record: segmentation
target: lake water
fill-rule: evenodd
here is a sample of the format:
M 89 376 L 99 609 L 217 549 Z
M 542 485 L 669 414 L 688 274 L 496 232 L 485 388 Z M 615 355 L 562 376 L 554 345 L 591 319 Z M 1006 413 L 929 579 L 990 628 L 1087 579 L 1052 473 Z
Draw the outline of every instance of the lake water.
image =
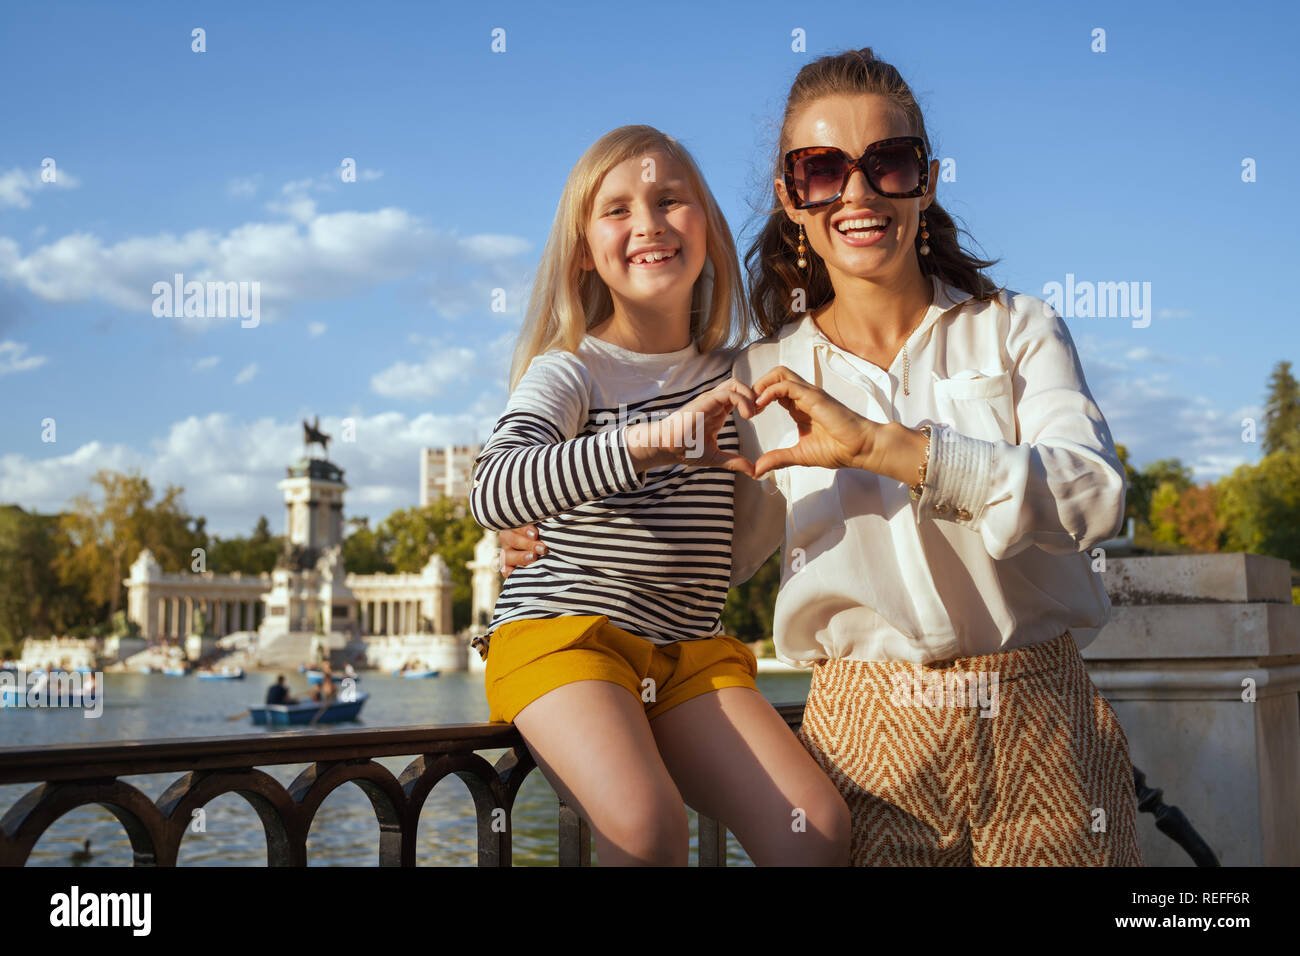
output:
M 101 717 L 87 720 L 79 708 L 0 709 L 0 746 L 30 746 L 263 733 L 246 716 L 235 722 L 226 719 L 261 701 L 275 674 L 258 672 L 241 681 L 202 681 L 157 675 L 105 674 L 104 708 Z M 322 734 L 351 729 L 487 721 L 481 672 L 453 672 L 428 680 L 405 680 L 375 672 L 364 672 L 357 689 L 369 692 L 360 721 L 312 730 Z M 334 790 L 317 812 L 307 844 L 308 865 L 377 866 L 379 828 L 369 801 L 355 784 Z M 206 832 L 186 834 L 177 861 L 182 865 L 266 865 L 265 834 L 253 809 L 240 796 L 227 793 L 206 805 Z M 477 839 L 472 800 L 462 781 L 451 776 L 440 782 L 425 802 L 418 833 L 417 864 L 475 866 Z M 49 828 L 34 849 L 28 865 L 66 865 L 85 839 L 91 839 L 92 866 L 131 866 L 130 846 L 123 828 L 108 811 L 94 805 L 70 812 Z M 556 865 L 558 856 L 557 806 L 555 794 L 539 770 L 532 771 L 524 783 L 512 813 L 514 865 Z M 760 674 L 758 687 L 774 704 L 805 701 L 811 679 L 808 674 Z M 123 778 L 155 801 L 179 774 L 150 774 Z M 6 811 L 37 783 L 0 786 L 0 814 Z M 260 767 L 286 787 L 306 764 Z M 733 836 L 728 834 L 728 865 L 749 865 L 749 860 Z M 302 698 L 309 690 L 301 674 L 286 673 L 292 695 Z M 377 760 L 396 775 L 411 761 L 411 756 Z M 690 812 L 692 865 L 695 861 L 696 818 Z M 505 751 L 481 751 L 492 763 Z

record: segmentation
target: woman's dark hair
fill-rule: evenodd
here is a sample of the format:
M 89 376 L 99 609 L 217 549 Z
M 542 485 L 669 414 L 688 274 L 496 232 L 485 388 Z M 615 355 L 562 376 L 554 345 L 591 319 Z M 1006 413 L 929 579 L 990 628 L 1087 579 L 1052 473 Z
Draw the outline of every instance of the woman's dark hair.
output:
M 832 300 L 835 294 L 825 264 L 810 247 L 806 250 L 807 270 L 796 268 L 797 225 L 786 216 L 773 182 L 783 177 L 783 156 L 792 147 L 788 132 L 797 113 L 823 96 L 873 94 L 887 97 L 906 118 L 910 134 L 922 138 L 928 158 L 932 153 L 922 113 L 911 90 L 894 66 L 876 59 L 870 47 L 821 58 L 801 68 L 788 95 L 771 176 L 767 180 L 772 191 L 773 205 L 766 211 L 766 220 L 746 255 L 745 263 L 750 279 L 749 297 L 754 323 L 761 335 L 775 335 L 784 325 L 798 317 L 790 309 L 795 290 L 804 289 L 806 309 L 810 312 Z M 959 227 L 936 200 L 925 210 L 930 254 L 918 256 L 921 271 L 959 288 L 982 301 L 995 299 L 1001 290 L 981 272 L 998 261 L 980 259 L 962 249 L 958 239 Z

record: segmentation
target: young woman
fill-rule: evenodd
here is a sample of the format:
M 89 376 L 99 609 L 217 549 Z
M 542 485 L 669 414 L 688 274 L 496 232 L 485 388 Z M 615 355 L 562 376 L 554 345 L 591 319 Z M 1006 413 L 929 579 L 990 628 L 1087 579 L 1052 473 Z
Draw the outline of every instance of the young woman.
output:
M 773 627 L 779 657 L 814 668 L 800 739 L 842 792 L 853 814 L 851 861 L 859 865 L 1140 865 L 1131 765 L 1124 731 L 1085 672 L 1071 628 L 1096 628 L 1108 620 L 1110 602 L 1086 552 L 1115 532 L 1123 515 L 1124 479 L 1106 423 L 1088 391 L 1069 331 L 1041 299 L 999 291 L 980 271 L 992 264 L 963 252 L 951 217 L 935 202 L 936 172 L 921 110 L 898 72 L 866 49 L 820 59 L 800 70 L 786 104 L 773 180 L 776 203 L 747 257 L 756 324 L 765 337 L 738 358 L 734 375 L 755 388 L 760 414 L 735 420 L 760 484 L 738 477 L 736 514 L 751 537 L 736 542 L 734 580 L 748 578 L 784 537 L 782 578 Z
M 689 844 L 684 802 L 729 826 L 756 864 L 844 864 L 847 860 L 849 814 L 842 798 L 753 684 L 757 665 L 747 647 L 721 632 L 720 617 L 730 579 L 734 478 L 753 466 L 741 457 L 731 409 L 751 415 L 753 392 L 731 379 L 733 314 L 743 312 L 738 264 L 726 222 L 687 151 L 651 127 L 630 125 L 605 135 L 584 154 L 569 176 L 541 264 L 513 366 L 509 404 L 477 459 L 470 507 L 479 524 L 501 531 L 529 521 L 539 524 L 551 546 L 547 560 L 522 568 L 506 582 L 488 627 L 485 684 L 492 720 L 514 721 L 553 788 L 590 824 L 601 864 L 685 864 Z

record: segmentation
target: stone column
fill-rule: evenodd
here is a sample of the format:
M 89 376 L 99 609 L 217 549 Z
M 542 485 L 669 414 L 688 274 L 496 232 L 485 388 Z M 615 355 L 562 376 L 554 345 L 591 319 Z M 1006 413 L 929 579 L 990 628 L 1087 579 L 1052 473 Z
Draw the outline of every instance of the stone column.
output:
M 1300 716 L 1300 607 L 1292 604 L 1289 565 L 1284 560 L 1240 553 L 1166 556 L 1111 559 L 1101 573 L 1113 606 L 1110 621 L 1100 631 L 1076 630 L 1079 641 L 1096 638 L 1081 651 L 1093 680 L 1118 715 L 1128 740 L 1132 762 L 1146 774 L 1148 786 L 1162 789 L 1165 804 L 1179 807 L 1225 866 L 1300 866 Z M 1148 866 L 1192 866 L 1183 849 L 1157 829 L 1150 814 L 1139 814 L 1139 841 Z

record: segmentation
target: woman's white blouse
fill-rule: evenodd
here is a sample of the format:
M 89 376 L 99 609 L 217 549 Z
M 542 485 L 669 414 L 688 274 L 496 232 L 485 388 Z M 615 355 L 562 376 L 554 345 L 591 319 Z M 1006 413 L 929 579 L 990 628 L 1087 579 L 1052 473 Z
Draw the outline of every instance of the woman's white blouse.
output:
M 888 372 L 832 344 L 807 315 L 748 348 L 734 363 L 735 377 L 751 384 L 771 368 L 784 365 L 871 421 L 933 426 L 926 491 L 915 503 L 902 482 L 862 470 L 794 466 L 773 472 L 760 483 L 738 474 L 732 583 L 748 579 L 784 539 L 781 578 L 773 625 L 778 658 L 803 667 L 822 659 L 923 662 L 1004 651 L 1055 638 L 1068 628 L 1098 628 L 1109 618 L 1110 604 L 1101 579 L 1098 543 L 1118 533 L 1124 512 L 1125 478 L 1105 420 L 1089 393 L 1069 331 L 1053 309 L 1035 296 L 1004 294 L 996 302 L 982 302 L 934 278 L 934 299 L 924 319 L 907 341 L 909 395 L 904 395 L 902 350 Z M 734 414 L 746 458 L 797 442 L 797 431 L 788 413 L 776 402 L 750 421 Z

